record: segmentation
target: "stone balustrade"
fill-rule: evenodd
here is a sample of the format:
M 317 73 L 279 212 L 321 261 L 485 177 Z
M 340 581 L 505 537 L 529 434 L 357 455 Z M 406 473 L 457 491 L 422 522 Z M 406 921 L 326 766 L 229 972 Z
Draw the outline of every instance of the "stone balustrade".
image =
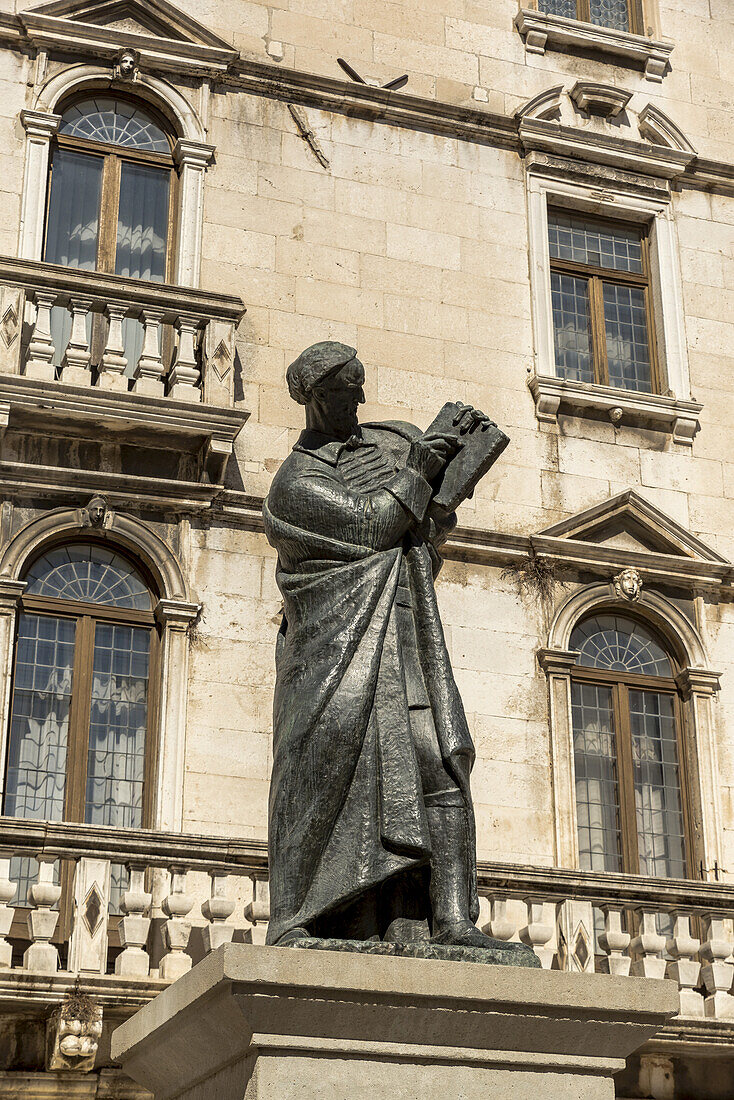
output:
M 181 287 L 0 256 L 0 374 L 22 376 L 44 382 L 111 391 L 130 392 L 146 397 L 232 407 L 234 374 L 234 331 L 245 310 L 240 298 Z M 125 324 L 129 318 L 138 326 L 134 340 Z
M 131 982 L 173 981 L 211 950 L 233 939 L 262 945 L 266 937 L 269 908 L 266 843 L 261 842 L 0 818 L 0 980 L 35 973 L 66 979 L 75 974 L 117 976 L 129 990 Z M 734 885 L 531 867 L 515 867 L 482 861 L 477 869 L 482 910 L 479 923 L 488 934 L 505 941 L 519 940 L 533 947 L 544 968 L 673 979 L 678 984 L 682 1018 L 734 1019 L 734 936 L 732 928 Z M 10 875 L 11 855 L 35 856 L 39 872 L 25 899 L 17 899 Z M 126 886 L 116 897 L 110 868 L 126 867 Z M 56 864 L 66 867 L 64 874 L 55 873 Z

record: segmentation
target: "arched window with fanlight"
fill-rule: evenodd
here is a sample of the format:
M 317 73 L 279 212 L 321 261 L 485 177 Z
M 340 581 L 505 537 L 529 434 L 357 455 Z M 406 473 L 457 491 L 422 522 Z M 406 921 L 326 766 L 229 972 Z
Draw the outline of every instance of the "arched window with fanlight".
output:
M 680 878 L 689 876 L 691 852 L 688 836 L 680 701 L 675 679 L 676 663 L 666 644 L 641 619 L 611 611 L 585 618 L 572 631 L 569 648 L 579 654 L 571 671 L 572 722 L 579 849 L 581 869 Z
M 153 612 L 155 597 L 152 582 L 127 554 L 100 541 L 64 543 L 49 550 L 32 563 L 22 578 L 27 582 L 17 623 L 3 811 L 7 816 L 133 828 L 148 824 L 153 814 L 151 780 L 155 748 L 152 726 L 158 656 L 158 635 Z M 13 862 L 13 875 L 19 883 L 18 898 L 23 901 L 32 872 L 29 859 Z
M 61 119 L 51 155 L 43 260 L 50 263 L 157 282 L 170 281 L 172 275 L 175 178 L 170 127 L 148 104 L 102 92 L 69 102 L 61 108 Z M 127 318 L 124 331 L 128 373 L 132 373 L 142 346 L 142 329 L 138 320 Z M 72 322 L 67 309 L 53 311 L 52 320 L 56 349 L 65 348 Z M 90 332 L 93 349 L 102 345 L 102 333 Z

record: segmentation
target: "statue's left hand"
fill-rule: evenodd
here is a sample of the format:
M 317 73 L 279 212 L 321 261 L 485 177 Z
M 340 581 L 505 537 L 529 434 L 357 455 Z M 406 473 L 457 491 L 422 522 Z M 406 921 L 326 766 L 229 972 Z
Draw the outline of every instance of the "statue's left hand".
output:
M 490 417 L 479 410 L 470 405 L 466 405 L 461 402 L 456 402 L 457 408 L 457 412 L 453 420 L 453 425 L 459 428 L 460 434 L 465 434 L 473 431 L 478 428 L 484 429 L 494 424 Z

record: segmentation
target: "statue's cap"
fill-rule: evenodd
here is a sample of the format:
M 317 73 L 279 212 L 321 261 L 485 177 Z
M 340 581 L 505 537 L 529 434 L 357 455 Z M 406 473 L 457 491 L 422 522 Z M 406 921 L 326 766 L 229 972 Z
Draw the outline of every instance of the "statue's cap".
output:
M 305 405 L 310 398 L 312 389 L 332 373 L 353 360 L 356 356 L 356 349 L 337 341 L 324 341 L 313 344 L 303 351 L 287 368 L 286 377 L 290 395 L 297 403 Z

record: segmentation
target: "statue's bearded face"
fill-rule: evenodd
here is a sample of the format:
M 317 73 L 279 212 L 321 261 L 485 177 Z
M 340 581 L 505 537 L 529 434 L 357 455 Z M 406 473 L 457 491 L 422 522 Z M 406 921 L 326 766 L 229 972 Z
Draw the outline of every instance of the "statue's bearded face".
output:
M 364 387 L 365 374 L 363 366 L 359 360 L 355 358 L 313 388 L 311 400 L 318 406 L 323 421 L 327 423 L 337 438 L 346 440 L 357 430 L 358 424 L 357 412 L 359 405 L 365 402 Z

